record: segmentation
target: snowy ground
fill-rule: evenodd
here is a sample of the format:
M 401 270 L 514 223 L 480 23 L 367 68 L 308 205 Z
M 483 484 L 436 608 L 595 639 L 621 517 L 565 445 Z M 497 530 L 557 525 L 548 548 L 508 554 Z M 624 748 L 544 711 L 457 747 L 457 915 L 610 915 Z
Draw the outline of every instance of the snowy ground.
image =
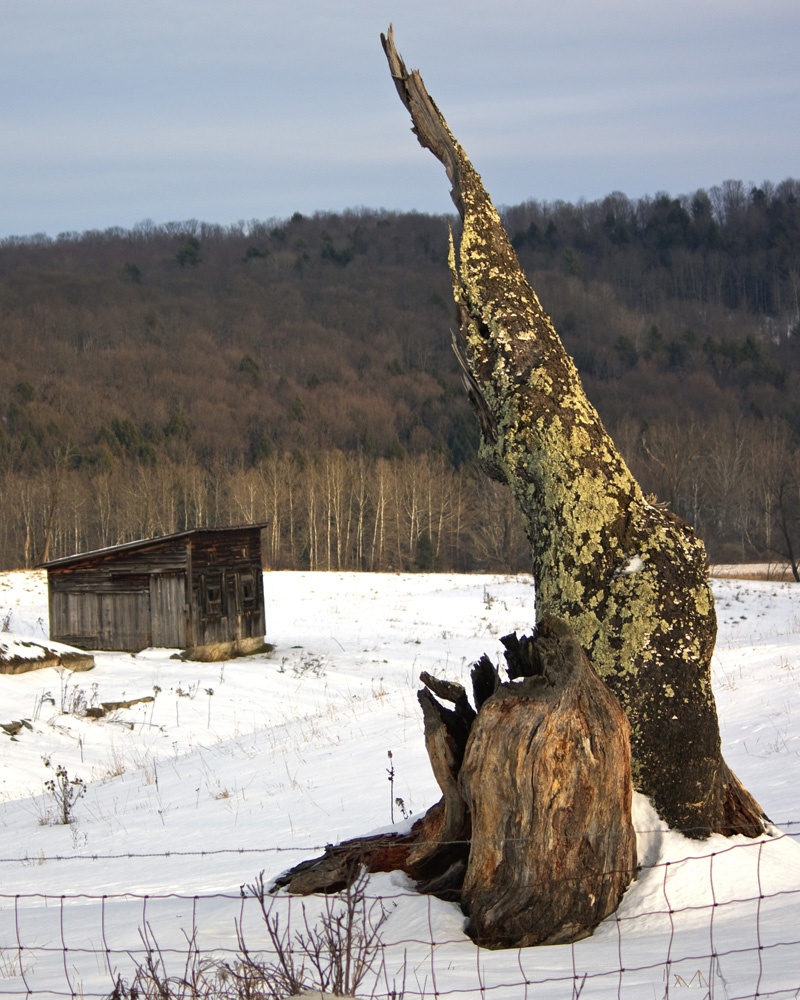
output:
M 481 652 L 500 660 L 499 635 L 532 625 L 533 586 L 527 577 L 270 573 L 264 578 L 272 654 L 213 665 L 170 660 L 170 650 L 96 654 L 97 668 L 86 674 L 50 669 L 0 678 L 0 723 L 29 720 L 13 740 L 0 729 L 0 997 L 105 996 L 111 989 L 113 972 L 130 975 L 130 952 L 142 949 L 138 930 L 146 923 L 163 949 L 182 946 L 194 928 L 200 946 L 220 953 L 236 947 L 235 921 L 241 921 L 251 947 L 263 946 L 253 901 L 239 892 L 263 870 L 268 879 L 330 842 L 392 826 L 388 750 L 394 767 L 394 821 L 411 822 L 439 797 L 425 754 L 416 691 L 421 669 L 462 682 Z M 600 998 L 800 996 L 800 783 L 800 586 L 788 583 L 715 580 L 720 628 L 714 675 L 726 759 L 776 823 L 775 835 L 758 841 L 715 837 L 701 844 L 666 830 L 642 797 L 634 801 L 642 871 L 618 910 L 591 938 L 572 946 L 493 952 L 480 951 L 463 933 L 464 919 L 456 905 L 413 895 L 404 876 L 372 876 L 368 892 L 384 897 L 390 914 L 382 930 L 389 981 L 405 977 L 405 997 Z M 36 573 L 0 573 L 0 620 L 10 634 L 42 639 L 46 634 L 47 607 L 44 577 Z M 58 823 L 58 805 L 43 787 L 58 764 L 88 785 L 67 826 Z M 81 714 L 87 705 L 149 697 L 153 698 L 95 721 Z M 300 902 L 279 898 L 275 905 L 299 918 Z M 305 904 L 312 917 L 323 903 L 312 899 Z

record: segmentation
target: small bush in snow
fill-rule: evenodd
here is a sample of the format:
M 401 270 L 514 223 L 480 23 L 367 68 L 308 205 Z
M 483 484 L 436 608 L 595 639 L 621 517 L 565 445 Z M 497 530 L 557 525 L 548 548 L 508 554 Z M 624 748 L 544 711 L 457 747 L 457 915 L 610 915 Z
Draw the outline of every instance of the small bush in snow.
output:
M 46 781 L 44 787 L 53 797 L 57 805 L 60 824 L 67 825 L 73 821 L 73 809 L 76 802 L 86 793 L 86 783 L 79 777 L 70 778 L 66 769 L 62 764 L 53 765 L 49 757 L 43 757 L 45 767 L 54 771 L 54 776 Z

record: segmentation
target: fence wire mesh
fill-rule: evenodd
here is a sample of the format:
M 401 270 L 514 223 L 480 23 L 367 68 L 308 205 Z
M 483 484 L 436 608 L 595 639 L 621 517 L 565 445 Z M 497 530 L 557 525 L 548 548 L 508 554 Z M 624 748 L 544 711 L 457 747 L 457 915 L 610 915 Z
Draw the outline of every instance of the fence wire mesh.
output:
M 363 889 L 365 913 L 382 917 L 374 960 L 357 995 L 383 1000 L 445 998 L 531 998 L 626 998 L 708 997 L 735 1000 L 800 997 L 800 892 L 796 878 L 776 879 L 774 857 L 764 863 L 769 853 L 784 850 L 791 866 L 800 833 L 792 831 L 750 842 L 740 838 L 715 851 L 688 841 L 685 856 L 643 863 L 616 913 L 601 923 L 593 935 L 570 945 L 502 950 L 479 949 L 465 933 L 465 919 L 457 904 L 416 893 L 407 877 L 394 872 L 372 876 Z M 269 894 L 263 907 L 253 884 L 224 891 L 146 893 L 131 891 L 0 894 L 0 997 L 106 999 L 155 953 L 167 971 L 179 978 L 192 959 L 210 966 L 237 965 L 244 947 L 265 961 L 275 958 L 274 942 L 265 931 L 264 910 L 287 931 L 291 949 L 298 949 L 297 934 L 319 925 L 330 911 L 331 897 Z M 172 857 L 203 856 L 202 850 L 165 853 L 51 856 L 36 862 L 77 862 L 95 865 L 126 858 L 167 860 Z M 252 855 L 259 862 L 295 847 L 233 848 L 221 853 Z M 0 866 L 31 864 L 31 859 L 5 857 Z

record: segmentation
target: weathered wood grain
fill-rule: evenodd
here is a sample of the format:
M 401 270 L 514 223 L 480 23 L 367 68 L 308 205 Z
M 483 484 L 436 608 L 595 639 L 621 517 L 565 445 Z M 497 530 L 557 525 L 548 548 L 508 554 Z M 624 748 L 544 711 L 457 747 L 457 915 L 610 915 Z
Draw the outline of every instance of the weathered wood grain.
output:
M 571 630 L 558 620 L 546 619 L 532 636 L 519 643 L 532 651 L 532 668 L 515 681 L 502 684 L 483 705 L 472 729 L 458 780 L 471 818 L 471 847 L 462 890 L 462 906 L 469 919 L 468 931 L 480 944 L 495 947 L 561 943 L 585 936 L 615 908 L 637 869 L 636 840 L 631 818 L 631 783 L 629 725 L 617 699 L 595 673 Z

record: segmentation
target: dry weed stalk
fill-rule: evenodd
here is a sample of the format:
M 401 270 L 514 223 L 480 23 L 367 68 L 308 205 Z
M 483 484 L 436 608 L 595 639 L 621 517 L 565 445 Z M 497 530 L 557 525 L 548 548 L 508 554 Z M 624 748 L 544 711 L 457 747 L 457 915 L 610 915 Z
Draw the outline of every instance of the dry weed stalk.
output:
M 389 915 L 381 900 L 366 900 L 367 875 L 363 872 L 342 894 L 325 898 L 324 912 L 318 922 L 313 922 L 303 906 L 302 929 L 293 931 L 288 923 L 282 924 L 261 872 L 253 884 L 246 886 L 246 894 L 257 901 L 270 945 L 270 956 L 250 950 L 239 921 L 236 926 L 238 952 L 233 962 L 221 962 L 200 953 L 195 932 L 186 936 L 187 950 L 181 973 L 168 975 L 161 950 L 149 925 L 140 930 L 145 953 L 129 983 L 118 976 L 107 1000 L 284 1000 L 313 990 L 326 997 L 354 997 L 369 972 L 376 980 L 370 996 L 375 999 L 379 980 L 386 981 L 386 1000 L 402 1000 L 404 986 L 399 990 L 388 983 L 379 931 Z

